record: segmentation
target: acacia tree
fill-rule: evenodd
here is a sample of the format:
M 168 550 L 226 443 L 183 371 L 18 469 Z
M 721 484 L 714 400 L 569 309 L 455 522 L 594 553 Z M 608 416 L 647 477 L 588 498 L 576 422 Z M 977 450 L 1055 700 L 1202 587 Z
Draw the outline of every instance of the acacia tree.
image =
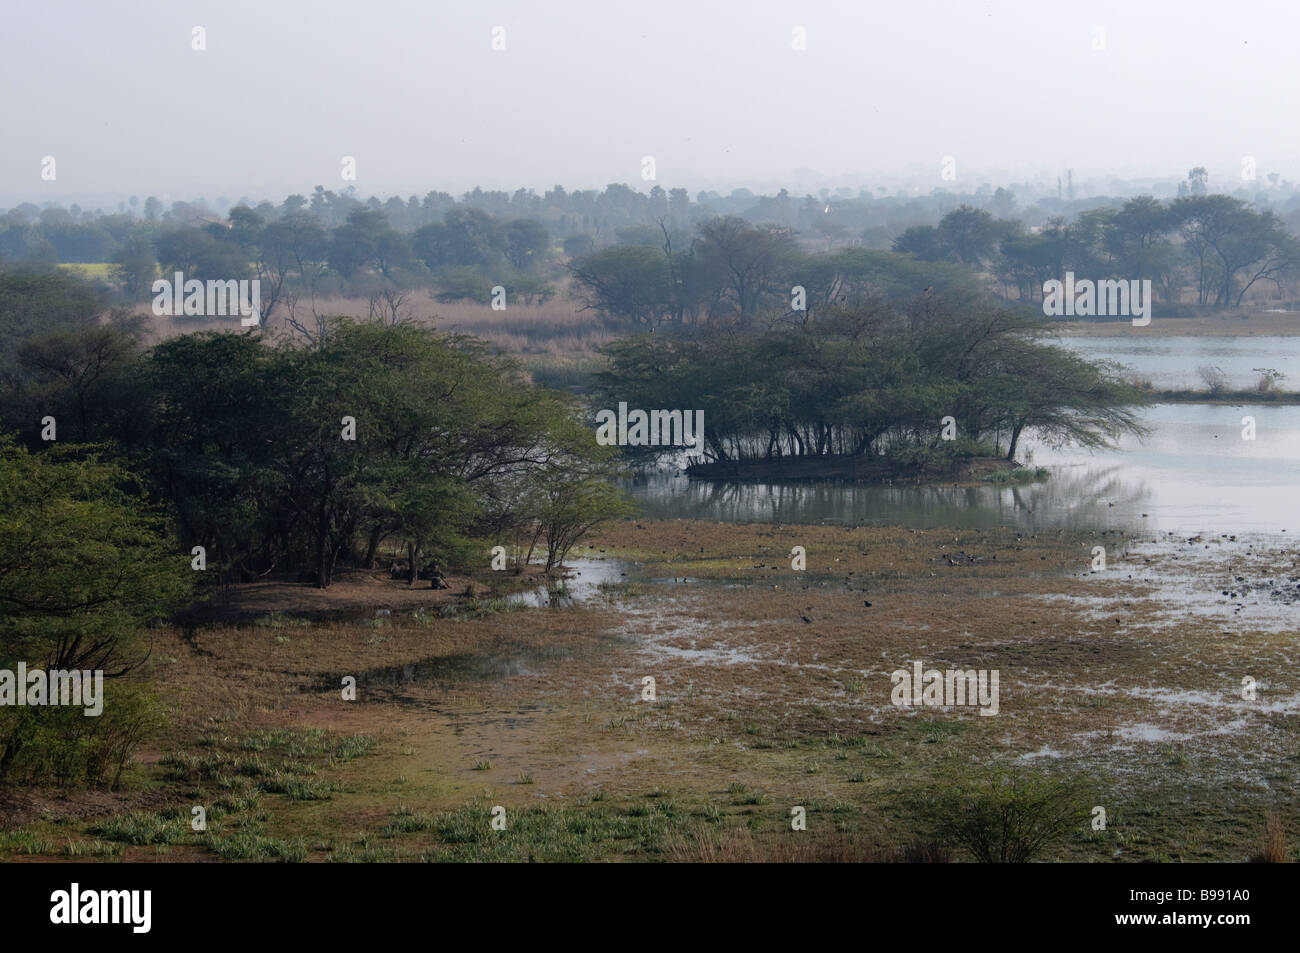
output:
M 787 275 L 790 262 L 795 257 L 796 247 L 793 236 L 787 229 L 772 225 L 755 226 L 736 216 L 722 216 L 703 223 L 699 228 L 699 255 L 709 269 L 718 276 L 734 308 L 742 316 L 755 315 L 762 300 L 775 291 Z
M 139 481 L 121 467 L 77 446 L 60 446 L 34 455 L 8 439 L 0 440 L 0 655 L 6 663 L 22 660 L 42 664 L 51 669 L 102 669 L 108 677 L 120 677 L 142 660 L 133 643 L 141 627 L 184 603 L 193 577 L 188 556 L 177 553 L 161 517 L 145 503 Z
M 6 438 L 0 440 L 0 667 L 12 671 L 20 662 L 49 671 L 101 671 L 106 679 L 117 679 L 139 666 L 148 653 L 140 644 L 141 630 L 188 602 L 193 576 L 188 556 L 178 553 L 161 518 L 145 501 L 140 484 L 131 473 L 80 446 L 66 445 L 33 454 Z M 156 711 L 136 693 L 105 689 L 99 718 L 86 718 L 81 710 L 56 706 L 0 708 L 0 782 L 21 771 L 44 782 L 81 776 L 94 782 L 116 768 L 116 778 L 146 731 L 157 722 Z
M 645 246 L 619 245 L 601 250 L 571 263 L 569 268 L 584 306 L 620 320 L 653 326 L 670 310 L 669 265 L 662 252 Z
M 593 433 L 579 418 L 575 408 L 571 406 L 551 419 L 547 437 L 551 452 L 548 458 L 529 474 L 526 511 L 535 527 L 526 563 L 538 539 L 544 539 L 546 547 L 545 573 L 562 567 L 571 548 L 603 522 L 632 512 L 630 505 L 614 480 L 622 473 L 615 448 L 596 445 Z
M 614 342 L 605 349 L 611 367 L 597 376 L 597 406 L 623 401 L 638 407 L 684 407 L 704 410 L 706 453 L 718 462 L 795 457 L 861 456 L 895 448 L 944 451 L 938 440 L 939 420 L 951 414 L 969 441 L 994 443 L 999 431 L 1010 433 L 1012 458 L 1022 431 L 1032 426 L 1047 436 L 1095 446 L 1125 431 L 1141 430 L 1130 407 L 1142 398 L 1107 369 L 1037 341 L 1043 320 L 958 296 L 921 296 L 908 303 L 877 302 L 803 323 L 779 323 L 757 332 L 716 329 L 688 338 L 677 335 L 648 335 Z M 675 452 L 672 447 L 629 448 L 631 455 Z

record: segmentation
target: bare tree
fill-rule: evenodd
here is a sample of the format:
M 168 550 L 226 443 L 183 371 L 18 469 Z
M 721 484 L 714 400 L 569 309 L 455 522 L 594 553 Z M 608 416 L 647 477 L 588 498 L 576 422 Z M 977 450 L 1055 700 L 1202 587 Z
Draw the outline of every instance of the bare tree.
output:
M 311 304 L 311 313 L 312 317 L 311 326 L 304 320 L 300 320 L 298 316 L 298 306 L 300 299 L 300 292 L 292 291 L 284 294 L 284 303 L 287 311 L 286 324 L 294 331 L 301 334 L 315 347 L 319 347 L 324 340 L 326 331 L 326 319 L 316 311 L 314 293 Z
M 369 316 L 371 320 L 380 320 L 385 324 L 389 326 L 410 322 L 413 317 L 407 308 L 408 292 L 395 290 L 391 288 L 369 294 Z

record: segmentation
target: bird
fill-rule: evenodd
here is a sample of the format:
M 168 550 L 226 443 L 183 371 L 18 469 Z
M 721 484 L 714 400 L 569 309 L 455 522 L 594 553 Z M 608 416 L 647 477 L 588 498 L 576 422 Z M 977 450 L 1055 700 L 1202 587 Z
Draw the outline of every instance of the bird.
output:
M 864 606 L 867 607 L 871 607 L 872 605 L 871 601 L 864 600 Z
M 805 623 L 811 624 L 812 620 L 805 615 L 801 615 L 801 620 Z

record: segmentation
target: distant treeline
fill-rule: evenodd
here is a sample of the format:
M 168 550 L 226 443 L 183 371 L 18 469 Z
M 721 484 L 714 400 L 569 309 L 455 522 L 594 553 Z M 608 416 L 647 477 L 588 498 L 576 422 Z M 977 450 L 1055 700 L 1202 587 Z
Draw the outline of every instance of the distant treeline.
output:
M 893 250 L 924 260 L 961 263 L 997 279 L 1005 296 L 1028 301 L 1041 300 L 1046 280 L 1063 280 L 1068 271 L 1087 279 L 1150 280 L 1157 300 L 1167 309 L 1186 302 L 1200 307 L 1237 308 L 1249 290 L 1258 287 L 1293 292 L 1300 273 L 1300 243 L 1275 212 L 1257 210 L 1244 201 L 1224 195 L 1187 195 L 1165 204 L 1149 196 L 1136 197 L 1118 207 L 1087 210 L 1072 221 L 1053 219 L 1031 232 L 1016 220 L 995 218 L 986 211 L 964 206 L 948 214 L 935 226 L 912 226 L 894 241 Z
M 156 275 L 180 270 L 199 280 L 261 278 L 265 310 L 284 312 L 299 295 L 371 294 L 382 289 L 432 287 L 443 300 L 485 300 L 493 286 L 505 286 L 512 300 L 543 301 L 554 294 L 567 265 L 609 248 L 665 249 L 680 257 L 712 222 L 725 219 L 788 238 L 787 249 L 809 256 L 848 250 L 894 251 L 965 266 L 995 283 L 1005 296 L 1029 299 L 1041 294 L 1042 282 L 1069 270 L 1091 278 L 1151 279 L 1161 302 L 1232 307 L 1252 286 L 1288 286 L 1294 279 L 1290 233 L 1300 222 L 1300 194 L 1278 187 L 1243 190 L 1234 196 L 1207 194 L 1203 175 L 1195 169 L 1176 197 L 1163 201 L 1147 196 L 1129 200 L 1044 198 L 1023 209 L 1010 189 L 984 187 L 967 194 L 938 189 L 926 196 L 825 189 L 818 195 L 756 195 L 742 188 L 725 195 L 656 186 L 644 191 L 613 183 L 603 190 L 485 191 L 361 200 L 352 189 L 290 196 L 280 203 L 242 201 L 220 214 L 201 202 L 176 202 L 167 210 L 153 197 L 111 213 L 25 203 L 0 214 L 0 260 L 38 264 L 95 263 L 111 265 L 108 274 L 125 301 L 144 300 Z

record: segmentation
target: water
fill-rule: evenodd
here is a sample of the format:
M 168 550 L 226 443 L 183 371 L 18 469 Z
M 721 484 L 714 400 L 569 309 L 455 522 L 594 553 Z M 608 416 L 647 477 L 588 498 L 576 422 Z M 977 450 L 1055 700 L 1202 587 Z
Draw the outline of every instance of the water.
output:
M 1075 448 L 1053 449 L 1028 436 L 1024 448 L 1032 454 L 1032 465 L 1048 467 L 1052 475 L 1046 482 L 1012 487 L 890 486 L 835 484 L 723 484 L 693 480 L 669 471 L 634 480 L 629 490 L 647 516 L 740 522 L 884 524 L 914 526 L 985 527 L 1007 525 L 1030 529 L 1122 529 L 1132 533 L 1300 534 L 1300 406 L 1165 404 L 1146 408 L 1142 415 L 1151 432 L 1144 441 L 1125 437 L 1116 448 L 1091 452 Z M 1242 440 L 1242 417 L 1255 417 L 1256 440 Z M 1300 357 L 1296 357 L 1296 379 L 1300 382 Z
M 626 564 L 619 560 L 590 558 L 572 558 L 565 560 L 563 580 L 556 580 L 529 590 L 507 596 L 506 601 L 533 607 L 563 607 L 587 602 L 599 595 L 599 586 L 604 583 L 616 583 L 622 581 L 626 575 Z
M 1157 390 L 1206 389 L 1198 370 L 1202 366 L 1217 366 L 1226 376 L 1229 389 L 1253 388 L 1261 375 L 1256 368 L 1273 368 L 1288 375 L 1281 383 L 1282 389 L 1300 389 L 1300 336 L 1203 337 L 1181 336 L 1130 335 L 1109 337 L 1063 337 L 1059 342 L 1062 346 L 1091 360 L 1115 361 L 1128 367 L 1137 375 L 1150 380 Z

